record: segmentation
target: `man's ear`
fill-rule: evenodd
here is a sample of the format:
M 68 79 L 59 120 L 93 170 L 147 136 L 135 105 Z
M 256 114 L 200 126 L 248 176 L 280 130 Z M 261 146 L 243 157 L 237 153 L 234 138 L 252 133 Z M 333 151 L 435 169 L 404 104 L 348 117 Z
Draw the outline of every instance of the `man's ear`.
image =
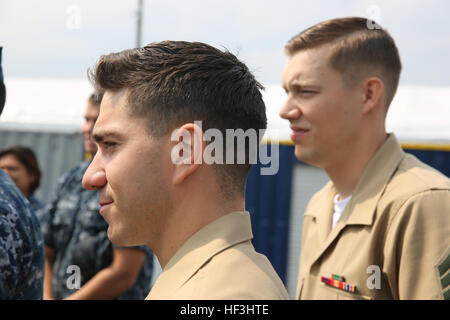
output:
M 372 77 L 367 79 L 364 83 L 364 87 L 363 88 L 364 92 L 363 101 L 364 106 L 363 107 L 363 115 L 372 112 L 375 108 L 380 107 L 384 107 L 385 93 L 385 89 L 383 81 L 377 77 Z
M 203 152 L 205 148 L 205 143 L 203 137 L 203 132 L 201 127 L 194 123 L 188 123 L 176 129 L 172 134 L 171 140 L 174 144 L 171 153 L 171 160 L 175 167 L 172 180 L 173 184 L 180 184 L 198 169 L 202 163 L 203 159 Z

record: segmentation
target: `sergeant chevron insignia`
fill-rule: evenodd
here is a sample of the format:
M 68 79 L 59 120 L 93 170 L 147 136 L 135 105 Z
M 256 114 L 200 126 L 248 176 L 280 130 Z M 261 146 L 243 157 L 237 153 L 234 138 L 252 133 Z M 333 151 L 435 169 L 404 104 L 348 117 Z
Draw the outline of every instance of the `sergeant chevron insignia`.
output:
M 437 275 L 442 292 L 443 298 L 443 299 L 448 300 L 450 300 L 450 246 L 446 251 L 446 252 L 441 258 L 438 262 L 435 268 L 436 268 Z

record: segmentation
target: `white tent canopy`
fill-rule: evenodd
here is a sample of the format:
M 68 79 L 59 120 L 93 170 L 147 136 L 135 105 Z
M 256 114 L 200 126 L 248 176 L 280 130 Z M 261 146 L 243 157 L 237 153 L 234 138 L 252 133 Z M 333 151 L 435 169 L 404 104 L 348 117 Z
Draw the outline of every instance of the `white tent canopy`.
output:
M 92 87 L 87 80 L 67 79 L 31 78 L 6 78 L 5 83 L 7 90 L 6 104 L 0 119 L 0 128 L 41 131 L 54 131 L 61 132 L 80 131 L 83 121 L 85 108 L 88 97 L 93 90 Z
M 69 79 L 25 78 L 6 78 L 7 94 L 6 106 L 0 119 L 0 128 L 45 131 L 49 130 L 64 131 L 79 131 L 83 121 L 84 110 L 87 98 L 93 89 L 87 80 Z M 387 120 L 387 130 L 395 133 L 402 142 L 419 142 L 450 143 L 450 87 L 404 86 L 400 86 L 390 108 Z M 268 138 L 272 139 L 277 137 L 282 141 L 289 141 L 289 127 L 287 121 L 280 118 L 278 112 L 285 100 L 286 96 L 280 85 L 266 85 L 266 89 L 263 93 L 267 108 L 268 124 Z

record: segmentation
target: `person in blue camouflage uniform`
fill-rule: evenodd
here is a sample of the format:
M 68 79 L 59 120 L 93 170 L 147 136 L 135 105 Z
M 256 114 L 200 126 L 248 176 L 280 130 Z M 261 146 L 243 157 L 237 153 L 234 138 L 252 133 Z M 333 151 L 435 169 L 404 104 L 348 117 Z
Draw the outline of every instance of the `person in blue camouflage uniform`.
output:
M 19 189 L 29 202 L 32 210 L 39 217 L 40 210 L 44 208 L 46 204 L 33 195 L 40 185 L 41 173 L 36 155 L 32 149 L 25 146 L 16 145 L 18 146 L 12 146 L 0 150 L 0 167 L 15 183 Z
M 92 191 L 84 189 L 81 183 L 84 173 L 90 162 L 83 162 L 62 176 L 57 185 L 51 200 L 41 215 L 41 225 L 44 238 L 46 257 L 46 278 L 44 288 L 44 299 L 144 299 L 150 289 L 151 278 L 153 269 L 153 255 L 147 247 L 124 248 L 113 245 L 108 238 L 107 233 L 108 225 L 99 213 L 100 208 L 98 191 Z M 91 96 L 86 113 L 86 123 L 82 130 L 85 135 L 85 149 L 92 152 L 96 152 L 96 145 L 92 143 L 90 136 L 93 125 L 98 115 L 100 101 L 95 102 L 95 97 Z M 80 271 L 79 290 L 74 279 L 76 271 L 73 266 Z M 93 109 L 92 104 L 96 104 L 96 109 Z
M 39 212 L 40 214 L 41 210 L 45 209 L 46 205 L 45 202 L 42 201 L 37 198 L 33 195 L 30 195 L 27 199 L 29 202 L 31 209 L 35 212 L 36 216 L 40 217 L 39 216 Z
M 0 300 L 13 299 L 41 299 L 43 292 L 44 260 L 44 252 L 42 234 L 39 225 L 39 221 L 30 209 L 28 202 L 10 178 L 0 169 Z M 4 105 L 6 91 L 4 86 L 1 65 L 1 52 L 2 48 L 0 46 L 0 115 Z
M 0 299 L 42 299 L 43 289 L 44 263 L 44 254 L 43 239 L 38 220 L 30 208 L 28 203 L 23 196 L 12 180 L 0 169 Z

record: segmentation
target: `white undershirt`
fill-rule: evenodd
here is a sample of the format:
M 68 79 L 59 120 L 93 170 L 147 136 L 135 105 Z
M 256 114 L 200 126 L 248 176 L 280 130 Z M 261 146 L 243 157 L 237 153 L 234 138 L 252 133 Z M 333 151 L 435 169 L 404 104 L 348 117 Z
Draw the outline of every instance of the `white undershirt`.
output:
M 334 227 L 340 218 L 346 206 L 352 197 L 351 195 L 345 199 L 339 200 L 339 195 L 337 194 L 334 198 L 334 209 L 332 223 L 332 228 L 334 228 Z

